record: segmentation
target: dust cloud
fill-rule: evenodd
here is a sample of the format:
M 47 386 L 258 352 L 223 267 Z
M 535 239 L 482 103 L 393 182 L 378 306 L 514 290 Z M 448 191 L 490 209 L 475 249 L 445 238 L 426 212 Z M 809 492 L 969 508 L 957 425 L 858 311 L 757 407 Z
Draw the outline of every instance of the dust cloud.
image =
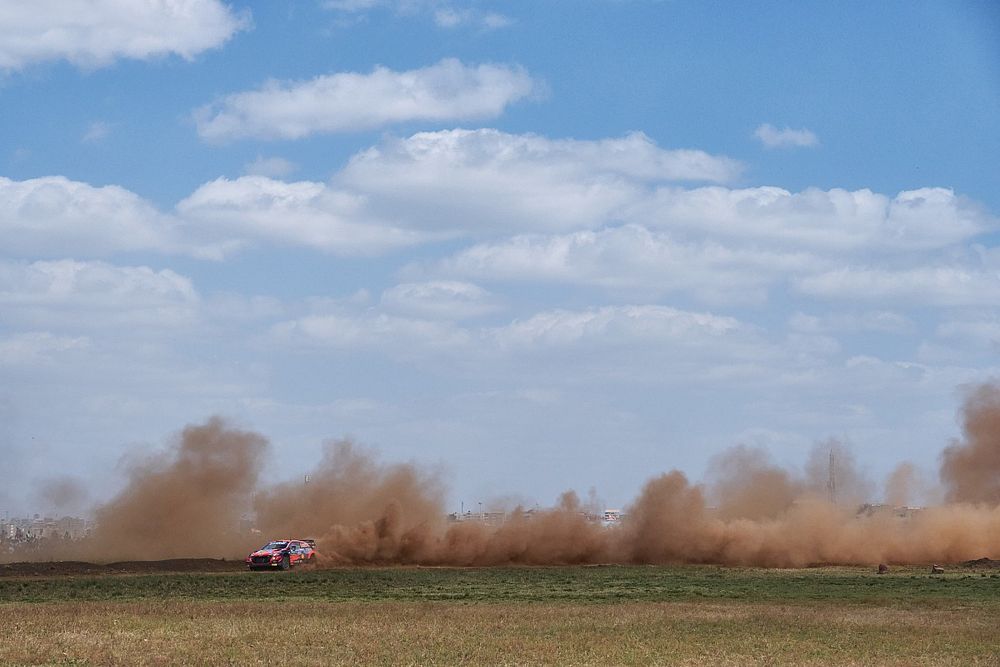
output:
M 964 410 L 964 425 L 965 441 L 956 441 L 942 452 L 941 477 L 946 489 L 946 500 L 950 502 L 1000 504 L 1000 387 L 992 384 L 978 386 L 966 400 Z
M 220 418 L 212 418 L 202 425 L 186 427 L 167 454 L 134 463 L 129 471 L 129 482 L 122 492 L 95 511 L 95 529 L 83 548 L 83 555 L 97 560 L 162 559 L 191 556 L 228 557 L 243 550 L 246 540 L 238 533 L 239 519 L 257 485 L 267 441 L 258 434 L 227 427 Z
M 310 481 L 282 484 L 259 492 L 254 503 L 258 526 L 264 535 L 290 538 L 320 535 L 325 546 L 321 550 L 327 562 L 384 562 L 399 559 L 410 552 L 417 535 L 442 521 L 445 489 L 438 475 L 425 471 L 413 464 L 382 465 L 377 462 L 373 454 L 349 441 L 330 441 L 325 444 L 324 456 L 316 469 L 308 476 Z
M 83 481 L 69 476 L 57 476 L 42 480 L 35 484 L 35 493 L 36 501 L 44 507 L 56 510 L 74 509 L 85 505 L 89 495 L 86 485 Z
M 573 492 L 565 492 L 551 509 L 512 508 L 495 521 L 449 521 L 445 514 L 446 489 L 440 472 L 412 464 L 384 464 L 371 452 L 349 441 L 330 441 L 309 480 L 266 486 L 257 480 L 269 445 L 262 436 L 230 427 L 218 418 L 185 429 L 165 454 L 132 466 L 125 490 L 95 511 L 94 533 L 71 552 L 95 560 L 189 557 L 239 557 L 269 538 L 315 538 L 322 566 L 386 564 L 457 565 L 640 563 L 700 563 L 776 567 L 802 567 L 815 564 L 918 564 L 1000 557 L 1000 387 L 985 384 L 969 394 L 962 409 L 964 437 L 943 449 L 939 473 L 946 503 L 917 509 L 909 506 L 921 485 L 915 466 L 901 463 L 885 482 L 885 504 L 873 504 L 874 483 L 863 473 L 847 444 L 833 439 L 816 444 L 800 471 L 775 465 L 764 450 L 739 445 L 712 459 L 705 484 L 694 483 L 676 469 L 648 480 L 618 525 L 604 526 L 595 516 L 596 492 L 583 501 Z M 252 511 L 256 533 L 238 529 L 241 516 Z
M 790 473 L 773 464 L 766 450 L 738 445 L 712 459 L 709 466 L 708 483 L 710 497 L 715 499 L 718 517 L 724 519 L 758 519 L 773 518 L 789 508 L 804 491 L 803 484 L 793 478 Z

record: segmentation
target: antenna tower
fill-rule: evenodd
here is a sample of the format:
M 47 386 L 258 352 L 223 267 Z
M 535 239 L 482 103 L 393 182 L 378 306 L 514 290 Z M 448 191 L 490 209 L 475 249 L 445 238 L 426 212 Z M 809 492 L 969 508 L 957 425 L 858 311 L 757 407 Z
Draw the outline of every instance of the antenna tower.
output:
M 832 504 L 836 504 L 836 488 L 835 465 L 835 452 L 833 446 L 831 446 L 829 454 L 828 480 L 827 485 L 829 495 L 829 499 Z

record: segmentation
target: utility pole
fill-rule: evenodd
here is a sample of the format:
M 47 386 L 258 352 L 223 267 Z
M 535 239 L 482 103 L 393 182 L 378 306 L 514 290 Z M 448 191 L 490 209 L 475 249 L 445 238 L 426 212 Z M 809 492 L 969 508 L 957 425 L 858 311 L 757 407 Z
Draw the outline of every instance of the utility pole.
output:
M 836 494 L 835 460 L 835 453 L 834 448 L 831 444 L 829 456 L 828 480 L 827 485 L 829 496 L 829 501 L 833 504 L 837 503 Z

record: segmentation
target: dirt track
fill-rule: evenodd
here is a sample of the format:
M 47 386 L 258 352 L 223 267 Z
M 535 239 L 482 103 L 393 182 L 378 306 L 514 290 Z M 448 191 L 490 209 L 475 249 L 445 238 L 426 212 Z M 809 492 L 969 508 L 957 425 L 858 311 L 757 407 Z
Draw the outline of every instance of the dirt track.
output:
M 0 563 L 0 577 L 36 577 L 98 575 L 148 574 L 163 573 L 206 573 L 243 571 L 247 568 L 243 560 L 233 560 L 202 558 L 147 561 L 127 561 L 104 564 L 74 561 L 26 562 Z M 946 571 L 965 570 L 989 570 L 1000 569 L 1000 560 L 985 558 L 946 565 Z
M 139 574 L 193 572 L 203 573 L 241 571 L 247 567 L 242 560 L 231 560 L 196 558 L 194 559 L 174 559 L 154 561 L 130 561 L 102 564 L 74 561 L 32 562 L 21 562 L 0 564 L 0 577 L 23 576 L 35 577 L 113 574 Z

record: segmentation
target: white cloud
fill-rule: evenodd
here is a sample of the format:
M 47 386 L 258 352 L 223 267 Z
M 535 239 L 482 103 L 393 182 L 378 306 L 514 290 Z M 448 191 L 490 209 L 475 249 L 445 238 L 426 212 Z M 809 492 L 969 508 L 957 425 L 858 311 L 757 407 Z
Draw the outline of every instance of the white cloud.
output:
M 492 330 L 491 335 L 502 348 L 541 347 L 565 347 L 569 345 L 589 344 L 621 346 L 643 341 L 648 343 L 665 342 L 685 342 L 694 346 L 702 345 L 709 339 L 732 334 L 742 330 L 742 325 L 734 318 L 680 310 L 665 306 L 644 305 L 640 306 L 610 306 L 579 311 L 557 310 L 540 313 L 522 321 L 516 321 L 504 327 Z
M 200 299 L 189 279 L 168 269 L 158 271 L 146 266 L 121 267 L 101 262 L 82 262 L 70 260 L 38 261 L 28 264 L 16 262 L 0 262 L 0 302 L 9 323 L 14 320 L 28 326 L 92 328 L 144 325 L 158 327 L 170 327 L 191 323 L 196 317 Z
M 298 170 L 298 166 L 294 163 L 286 159 L 279 157 L 265 157 L 258 155 L 253 161 L 244 165 L 243 171 L 244 175 L 261 176 L 272 178 L 280 178 L 288 176 Z
M 470 19 L 471 12 L 467 10 L 463 11 L 448 7 L 437 9 L 434 13 L 434 21 L 439 27 L 450 28 L 456 27 Z
M 551 236 L 521 235 L 503 241 L 478 244 L 463 250 L 433 266 L 430 270 L 448 275 L 461 275 L 494 280 L 559 282 L 600 287 L 608 290 L 637 292 L 653 297 L 670 293 L 687 293 L 709 302 L 746 303 L 764 301 L 767 288 L 787 275 L 820 269 L 828 262 L 812 254 L 726 246 L 711 241 L 683 242 L 661 232 L 654 232 L 637 225 Z
M 0 365 L 26 365 L 33 366 L 42 363 L 52 363 L 56 354 L 68 351 L 86 348 L 91 343 L 87 337 L 76 337 L 58 336 L 48 332 L 32 332 L 15 334 L 0 338 Z
M 994 293 L 996 253 L 968 246 L 969 241 L 998 227 L 997 220 L 973 203 L 942 187 L 907 191 L 891 197 L 866 190 L 808 190 L 797 193 L 770 187 L 733 189 L 717 186 L 688 189 L 663 183 L 678 179 L 736 176 L 739 163 L 700 152 L 663 150 L 643 134 L 594 141 L 560 140 L 483 129 L 418 133 L 406 139 L 390 139 L 359 153 L 327 183 L 250 176 L 206 182 L 166 214 L 132 192 L 116 186 L 97 187 L 55 176 L 16 182 L 0 177 L 0 257 L 104 257 L 124 252 L 148 251 L 220 259 L 249 247 L 271 244 L 309 248 L 336 255 L 371 256 L 443 240 L 472 239 L 479 242 L 448 257 L 406 269 L 403 280 L 540 281 L 599 288 L 629 302 L 678 294 L 711 304 L 762 303 L 773 289 L 792 284 L 801 294 L 830 296 L 858 291 L 858 299 L 920 298 L 915 290 L 877 284 L 883 275 L 852 267 L 879 267 L 891 281 L 897 273 L 934 266 L 951 267 L 929 287 L 933 304 L 983 303 Z M 387 292 L 385 304 L 400 313 L 433 316 L 428 294 Z M 292 165 L 260 158 L 252 168 L 282 171 Z M 449 307 L 460 311 L 454 294 Z
M 360 348 L 374 349 L 396 356 L 408 356 L 434 350 L 454 352 L 467 345 L 470 339 L 467 331 L 447 322 L 393 316 L 383 313 L 368 313 L 359 315 L 349 314 L 312 315 L 275 325 L 271 331 L 273 339 L 297 346 L 308 345 L 314 346 L 351 349 Z
M 468 66 L 454 59 L 446 59 L 425 68 L 400 72 L 379 66 L 370 73 L 340 73 L 318 77 L 309 81 L 287 82 L 270 81 L 258 90 L 230 94 L 217 104 L 201 108 L 195 114 L 199 136 L 206 140 L 223 141 L 249 137 L 268 139 L 299 139 L 313 134 L 359 131 L 407 121 L 443 122 L 497 117 L 510 104 L 531 95 L 539 85 L 520 67 L 493 64 Z
M 803 278 L 796 283 L 799 291 L 810 296 L 861 301 L 889 301 L 942 307 L 979 305 L 992 306 L 1000 302 L 1000 272 L 978 270 L 974 268 L 949 266 L 896 269 L 850 267 L 824 272 Z
M 817 316 L 803 313 L 795 313 L 789 320 L 789 328 L 794 331 L 814 334 L 836 332 L 856 333 L 861 332 L 874 332 L 892 334 L 906 333 L 915 330 L 915 324 L 908 318 L 897 312 L 880 310 L 874 311 L 831 313 Z
M 405 283 L 397 285 L 384 291 L 381 298 L 381 305 L 388 310 L 412 316 L 434 319 L 462 319 L 480 316 L 496 311 L 498 306 L 490 293 L 478 286 L 467 282 L 449 281 L 431 281 L 420 283 Z
M 177 211 L 188 223 L 189 230 L 199 235 L 201 240 L 197 245 L 205 252 L 212 248 L 220 256 L 261 240 L 291 245 L 302 245 L 333 253 L 346 254 L 373 254 L 421 242 L 430 236 L 381 224 L 367 213 L 364 197 L 348 192 L 335 190 L 322 184 L 308 181 L 288 183 L 259 176 L 245 176 L 232 180 L 221 178 L 204 185 L 178 204 Z
M 260 241 L 306 246 L 328 252 L 346 254 L 372 254 L 418 243 L 436 237 L 413 230 L 404 230 L 381 223 L 368 212 L 363 195 L 333 189 L 315 182 L 286 182 L 259 176 L 246 176 L 232 180 L 221 178 L 203 185 L 177 205 L 175 214 L 164 214 L 136 194 L 116 186 L 97 187 L 58 176 L 20 181 L 0 177 L 0 233 L 5 238 L 0 254 L 15 257 L 102 257 L 121 252 L 149 251 L 186 254 L 215 260 Z
M 0 69 L 18 70 L 32 63 L 63 59 L 87 68 L 105 66 L 120 58 L 143 59 L 174 54 L 189 60 L 203 51 L 222 45 L 238 31 L 250 26 L 249 12 L 238 13 L 218 0 L 86 0 L 33 0 L 29 2 L 5 2 L 0 11 Z
M 936 330 L 936 335 L 942 338 L 973 342 L 986 345 L 995 350 L 1000 348 L 1000 318 L 995 314 L 984 314 L 977 317 L 970 317 L 948 320 L 939 324 Z
M 668 385 L 685 384 L 759 382 L 763 376 L 772 378 L 775 369 L 788 364 L 785 351 L 776 349 L 760 337 L 756 329 L 732 317 L 656 305 L 645 304 L 595 307 L 578 310 L 555 309 L 538 313 L 524 320 L 516 320 L 507 325 L 482 331 L 479 337 L 504 358 L 523 363 L 530 377 L 540 372 L 558 383 L 570 378 L 585 378 L 585 383 L 603 378 L 633 386 L 637 381 Z
M 451 29 L 463 26 L 470 26 L 490 30 L 506 27 L 513 23 L 509 17 L 494 11 L 485 11 L 458 3 L 448 2 L 441 0 L 325 0 L 321 5 L 327 9 L 354 14 L 370 11 L 379 8 L 387 8 L 401 15 L 425 15 L 429 12 L 435 24 L 440 28 Z
M 513 22 L 510 18 L 498 13 L 492 12 L 485 13 L 471 9 L 459 9 L 449 6 L 436 8 L 433 15 L 435 24 L 439 27 L 448 29 L 471 25 L 490 30 L 508 27 Z
M 52 176 L 16 182 L 0 176 L 0 235 L 5 239 L 0 249 L 0 255 L 51 257 L 82 254 L 91 256 L 138 250 L 170 251 L 174 248 L 175 221 L 160 213 L 149 203 L 130 191 L 117 186 L 96 187 L 59 176 Z
M 494 12 L 489 12 L 481 16 L 480 21 L 484 28 L 495 29 L 506 27 L 513 23 L 512 19 L 504 15 Z
M 926 188 L 902 192 L 892 198 L 866 189 L 856 191 L 808 189 L 797 193 L 774 187 L 735 189 L 708 187 L 689 189 L 662 187 L 651 197 L 641 200 L 626 214 L 628 219 L 653 228 L 676 229 L 733 238 L 756 239 L 778 245 L 809 247 L 825 251 L 897 251 L 932 250 L 959 243 L 1000 226 L 996 220 L 978 206 L 944 188 Z
M 111 128 L 109 124 L 103 121 L 93 121 L 88 127 L 81 140 L 83 143 L 99 143 L 109 136 Z
M 678 180 L 726 181 L 740 172 L 739 162 L 699 151 L 662 149 L 646 136 L 637 132 L 621 138 L 592 141 L 551 139 L 534 135 L 513 135 L 490 129 L 422 132 L 405 139 L 391 139 L 356 155 L 334 179 L 335 184 L 370 195 L 372 208 L 390 219 L 410 218 L 412 224 L 448 228 L 460 227 L 472 233 L 493 229 L 557 230 L 599 227 L 645 196 L 650 183 Z
M 386 4 L 386 0 L 324 0 L 322 6 L 328 9 L 351 12 L 365 11 Z
M 762 124 L 755 130 L 754 135 L 766 148 L 783 148 L 814 147 L 819 145 L 818 137 L 811 131 L 807 129 L 793 129 L 786 127 L 780 130 L 769 124 Z
M 541 373 L 556 381 L 598 375 L 650 379 L 671 373 L 671 380 L 750 377 L 758 375 L 778 358 L 753 329 L 734 318 L 655 305 L 626 305 L 570 310 L 560 309 L 545 311 L 500 326 L 462 327 L 451 321 L 396 316 L 374 310 L 358 312 L 343 309 L 333 313 L 314 314 L 276 324 L 270 328 L 269 344 L 274 349 L 372 353 L 396 360 L 428 360 L 485 373 L 504 375 L 505 361 L 528 364 L 532 374 Z

